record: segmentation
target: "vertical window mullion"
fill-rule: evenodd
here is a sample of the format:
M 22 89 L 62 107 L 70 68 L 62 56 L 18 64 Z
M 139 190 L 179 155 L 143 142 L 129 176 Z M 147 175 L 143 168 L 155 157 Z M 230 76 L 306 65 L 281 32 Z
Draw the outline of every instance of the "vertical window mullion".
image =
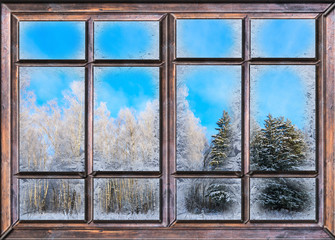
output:
M 87 56 L 86 57 L 88 64 L 86 67 L 86 107 L 86 130 L 85 128 L 86 136 L 86 171 L 87 175 L 86 184 L 86 195 L 87 199 L 86 204 L 87 209 L 86 214 L 86 220 L 90 223 L 93 219 L 93 175 L 92 177 L 93 169 L 93 64 L 92 66 L 93 58 L 93 20 L 89 19 L 87 22 L 86 41 L 87 41 L 86 46 L 86 52 Z
M 247 15 L 243 22 L 243 45 L 242 43 L 243 51 L 243 58 L 244 62 L 242 66 L 242 104 L 242 147 L 243 151 L 242 168 L 242 203 L 242 222 L 249 222 L 250 218 L 249 204 L 250 194 L 250 178 L 248 174 L 250 169 L 249 164 L 250 163 L 249 158 L 250 120 L 250 74 L 249 70 L 250 64 L 249 62 L 250 58 L 250 20 Z
M 160 147 L 161 169 L 162 176 L 161 179 L 161 192 L 160 196 L 161 206 L 161 211 L 162 215 L 161 218 L 163 226 L 168 226 L 169 222 L 169 193 L 168 189 L 169 177 L 169 170 L 168 147 L 168 110 L 167 105 L 168 107 L 167 91 L 168 93 L 167 85 L 168 87 L 168 68 L 169 64 L 168 62 L 169 58 L 168 53 L 168 38 L 169 34 L 168 29 L 168 15 L 160 22 L 160 48 L 161 60 L 163 61 L 163 65 L 160 69 L 160 129 Z
M 169 165 L 168 163 L 169 175 L 169 190 L 168 188 L 170 194 L 169 199 L 169 218 L 168 222 L 170 226 L 176 219 L 176 194 L 175 177 L 171 175 L 175 173 L 176 165 L 176 120 L 177 122 L 176 113 L 176 68 L 173 62 L 175 58 L 176 21 L 174 16 L 170 14 L 168 17 L 168 56 L 167 60 L 168 66 L 168 111 L 168 157 Z

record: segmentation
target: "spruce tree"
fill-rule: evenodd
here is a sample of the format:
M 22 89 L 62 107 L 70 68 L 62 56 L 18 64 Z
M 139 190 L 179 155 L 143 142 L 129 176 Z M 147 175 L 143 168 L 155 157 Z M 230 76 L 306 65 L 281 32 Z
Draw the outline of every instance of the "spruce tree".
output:
M 212 148 L 211 148 L 209 164 L 212 169 L 216 169 L 222 167 L 224 164 L 226 158 L 228 157 L 230 149 L 231 132 L 230 119 L 228 112 L 224 111 L 223 112 L 223 117 L 218 120 L 217 125 L 218 127 L 215 129 L 219 132 L 217 134 L 212 136 Z
M 305 158 L 305 144 L 302 132 L 293 125 L 289 119 L 285 121 L 283 117 L 274 118 L 269 114 L 265 121 L 264 128 L 260 129 L 255 135 L 251 143 L 251 156 L 253 167 L 258 170 L 273 171 L 289 171 L 296 170 L 297 168 Z M 260 203 L 265 208 L 271 210 L 303 211 L 307 204 L 309 199 L 305 186 L 297 180 L 286 178 L 274 178 L 268 180 L 266 186 L 262 190 L 260 196 Z
M 283 117 L 275 118 L 270 115 L 268 115 L 263 129 L 260 129 L 255 135 L 251 143 L 251 156 L 253 165 L 257 170 L 278 171 L 288 171 L 296 169 L 301 163 L 305 157 L 304 150 L 305 152 L 305 144 L 302 132 L 293 125 L 289 119 L 285 121 Z

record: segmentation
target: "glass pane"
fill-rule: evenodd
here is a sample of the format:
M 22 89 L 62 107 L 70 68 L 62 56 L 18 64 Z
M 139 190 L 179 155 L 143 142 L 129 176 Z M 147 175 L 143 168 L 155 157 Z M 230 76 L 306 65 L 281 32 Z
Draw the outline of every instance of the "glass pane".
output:
M 257 19 L 253 19 L 251 22 L 251 53 L 252 57 L 257 57 L 282 58 L 286 57 L 293 58 L 297 57 L 302 58 L 315 58 L 315 20 L 313 19 L 269 19 L 265 20 Z
M 94 72 L 94 92 L 95 96 L 94 111 L 94 171 L 159 171 L 159 68 L 155 67 L 97 67 Z
M 20 220 L 84 220 L 85 212 L 85 193 L 84 180 L 80 179 L 19 179 L 20 189 Z
M 238 66 L 177 66 L 177 171 L 210 171 L 214 170 L 229 171 L 239 171 L 241 163 L 241 68 Z
M 188 19 L 186 20 L 177 20 L 177 58 L 184 58 L 195 57 L 200 58 L 242 58 L 242 20 L 222 19 Z
M 94 55 L 96 59 L 159 59 L 159 22 L 141 21 L 110 21 L 106 22 L 94 22 L 94 41 L 95 43 L 94 48 Z
M 315 143 L 316 137 L 315 124 L 315 66 L 283 66 L 251 66 L 251 93 L 250 98 L 251 112 L 250 114 L 251 140 L 250 146 L 251 170 L 276 171 L 315 170 Z
M 250 212 L 251 220 L 315 220 L 316 216 L 316 188 L 315 179 L 303 178 L 272 178 L 266 179 L 258 178 L 252 178 L 250 184 L 251 189 L 250 204 Z
M 19 42 L 20 52 L 19 50 L 20 59 L 85 59 L 85 22 L 53 21 L 24 21 L 20 23 Z
M 19 72 L 20 90 L 20 151 L 20 171 L 84 171 L 84 166 L 85 152 L 84 143 L 85 131 L 84 127 L 85 119 L 85 72 L 84 68 L 74 67 L 21 67 Z
M 94 219 L 99 220 L 159 220 L 160 218 L 160 198 L 159 200 L 160 192 L 159 187 L 160 183 L 159 179 L 147 179 L 125 178 L 103 178 L 98 179 L 94 179 Z
M 177 179 L 177 220 L 241 220 L 241 183 L 240 179 L 219 179 L 215 178 L 211 179 L 192 179 Z

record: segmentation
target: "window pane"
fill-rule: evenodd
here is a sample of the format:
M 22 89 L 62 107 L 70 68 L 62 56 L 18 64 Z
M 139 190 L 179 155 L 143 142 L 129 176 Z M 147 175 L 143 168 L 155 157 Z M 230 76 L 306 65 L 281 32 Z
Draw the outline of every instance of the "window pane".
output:
M 186 20 L 177 20 L 177 58 L 184 58 L 195 57 L 202 58 L 242 58 L 242 20 L 220 19 L 188 19 Z
M 95 171 L 159 171 L 159 68 L 155 67 L 97 67 L 94 72 L 95 100 L 94 107 L 95 111 L 94 118 L 94 167 Z
M 315 179 L 301 178 L 272 178 L 266 179 L 256 178 L 252 178 L 250 185 L 251 189 L 250 206 L 250 210 L 251 220 L 315 220 L 316 216 L 315 214 L 316 208 L 315 210 L 316 188 Z
M 240 171 L 241 162 L 241 68 L 238 66 L 177 66 L 177 171 L 209 171 L 213 170 L 230 171 Z
M 20 189 L 20 220 L 84 220 L 85 212 L 85 193 L 84 180 L 80 179 L 19 179 Z
M 251 93 L 250 97 L 251 109 L 250 119 L 251 135 L 250 151 L 251 163 L 251 169 L 255 170 L 276 171 L 315 170 L 315 133 L 315 66 L 292 66 L 251 66 Z
M 85 132 L 84 128 L 85 116 L 85 81 L 84 77 L 85 73 L 84 68 L 66 67 L 21 67 L 20 70 L 20 135 L 20 171 L 84 171 L 84 163 L 85 155 L 84 142 Z
M 215 178 L 211 179 L 187 179 L 177 179 L 177 220 L 241 220 L 241 183 L 240 179 L 219 179 Z
M 94 31 L 95 35 L 94 39 L 95 45 L 94 55 L 96 59 L 159 59 L 159 22 L 141 21 L 109 21 L 107 22 L 95 22 L 94 26 L 95 30 Z
M 72 22 L 64 21 L 60 22 L 54 21 L 24 21 L 20 22 L 19 45 L 20 49 L 19 53 L 20 55 L 20 59 L 85 59 L 85 22 Z
M 255 19 L 251 21 L 251 53 L 252 57 L 267 57 L 272 58 L 276 57 L 281 58 L 287 57 L 292 58 L 296 57 L 305 58 L 315 58 L 315 19 L 269 19 L 267 20 Z
M 107 178 L 94 179 L 94 219 L 97 220 L 158 220 L 160 219 L 160 200 L 159 179 L 147 179 L 125 178 Z

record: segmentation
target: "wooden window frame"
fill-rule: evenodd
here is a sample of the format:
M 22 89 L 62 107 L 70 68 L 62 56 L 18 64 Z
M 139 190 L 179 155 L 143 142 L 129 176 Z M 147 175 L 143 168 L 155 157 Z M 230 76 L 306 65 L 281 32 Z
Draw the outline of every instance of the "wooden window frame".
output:
M 329 3 L 289 3 L 285 4 L 267 3 L 203 3 L 199 4 L 185 3 L 166 3 L 58 3 L 54 4 L 42 3 L 1 3 L 1 10 L 1 189 L 1 220 L 0 224 L 1 236 L 9 238 L 80 237 L 94 238 L 101 237 L 136 238 L 141 237 L 164 238 L 244 238 L 290 237 L 319 239 L 334 237 L 335 231 L 335 102 L 335 7 Z M 132 222 L 92 222 L 92 194 L 93 190 L 92 179 L 96 176 L 107 177 L 111 174 L 93 172 L 92 134 L 93 108 L 92 104 L 93 88 L 93 66 L 125 66 L 153 66 L 160 67 L 161 123 L 161 170 L 159 174 L 138 173 L 120 174 L 120 177 L 160 177 L 162 182 L 161 195 L 162 222 L 158 223 Z M 66 173 L 61 178 L 84 178 L 86 182 L 86 222 L 69 222 L 61 221 L 27 222 L 19 221 L 17 208 L 18 178 L 61 177 L 55 173 L 43 174 L 17 173 L 18 163 L 18 66 L 80 66 L 86 69 L 86 135 L 86 172 L 78 174 Z M 318 160 L 317 171 L 286 173 L 253 173 L 249 171 L 249 68 L 250 64 L 308 64 L 317 66 L 317 156 Z M 204 64 L 219 65 L 232 64 L 242 66 L 242 117 L 242 130 L 243 165 L 241 173 L 175 173 L 175 154 L 176 150 L 175 133 L 176 108 L 175 103 L 175 72 L 177 64 Z M 283 176 L 288 177 L 316 177 L 318 182 L 317 194 L 318 198 L 317 221 L 292 221 L 250 222 L 248 214 L 249 209 L 249 187 L 244 188 L 242 203 L 244 207 L 243 220 L 236 222 L 203 221 L 197 222 L 175 222 L 175 177 L 223 177 L 242 178 L 242 184 L 248 187 L 250 176 L 255 177 Z M 179 18 L 236 18 L 243 19 L 243 57 L 239 59 L 175 59 L 175 21 Z M 93 20 L 125 20 L 134 18 L 142 20 L 159 20 L 161 28 L 161 43 L 160 60 L 129 61 L 117 60 L 93 60 Z M 250 18 L 315 18 L 317 24 L 316 59 L 251 59 L 249 45 Z M 86 60 L 19 60 L 17 56 L 18 42 L 18 23 L 22 20 L 86 20 Z

